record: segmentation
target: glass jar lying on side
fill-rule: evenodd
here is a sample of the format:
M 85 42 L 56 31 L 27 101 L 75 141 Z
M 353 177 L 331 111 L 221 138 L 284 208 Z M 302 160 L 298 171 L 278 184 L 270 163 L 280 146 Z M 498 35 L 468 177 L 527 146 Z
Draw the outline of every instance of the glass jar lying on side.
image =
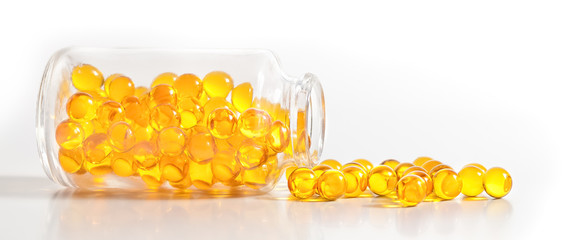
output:
M 37 139 L 39 152 L 46 174 L 54 181 L 64 186 L 86 188 L 153 189 L 196 189 L 213 193 L 259 193 L 271 190 L 287 166 L 314 166 L 322 152 L 325 121 L 324 99 L 321 85 L 313 74 L 308 73 L 300 77 L 290 77 L 283 73 L 275 56 L 268 50 L 193 50 L 68 48 L 57 52 L 48 63 L 43 77 L 37 104 Z

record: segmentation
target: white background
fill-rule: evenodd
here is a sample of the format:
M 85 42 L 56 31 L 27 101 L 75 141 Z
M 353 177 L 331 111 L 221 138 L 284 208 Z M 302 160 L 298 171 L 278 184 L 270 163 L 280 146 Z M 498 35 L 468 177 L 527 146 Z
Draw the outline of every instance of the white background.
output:
M 35 143 L 35 106 L 41 78 L 46 62 L 56 50 L 70 46 L 119 47 L 218 48 L 268 48 L 277 54 L 285 71 L 295 76 L 310 71 L 319 77 L 324 87 L 327 107 L 327 130 L 324 157 L 347 162 L 357 158 L 366 158 L 376 163 L 389 158 L 410 162 L 418 156 L 427 155 L 458 168 L 467 163 L 474 162 L 507 168 L 514 178 L 514 187 L 506 202 L 510 211 L 508 235 L 533 237 L 554 232 L 560 234 L 569 232 L 568 223 L 561 220 L 566 213 L 576 213 L 573 205 L 576 134 L 576 93 L 576 5 L 570 1 L 480 1 L 472 3 L 461 1 L 398 1 L 376 4 L 360 1 L 351 2 L 265 1 L 100 1 L 0 1 L 0 110 L 0 175 L 7 179 L 44 179 Z M 0 189 L 0 199 L 8 208 L 17 201 L 22 209 L 27 209 L 26 195 L 3 184 Z M 45 230 L 28 232 L 31 236 L 45 237 Z M 3 225 L 11 223 L 10 217 L 1 216 L 0 221 Z M 35 219 L 33 211 L 21 218 Z M 455 231 L 454 239 L 465 231 Z M 431 235 L 443 236 L 432 230 Z M 46 204 L 40 195 L 38 202 Z M 331 236 L 320 234 L 312 238 Z M 44 218 L 38 225 L 44 226 Z

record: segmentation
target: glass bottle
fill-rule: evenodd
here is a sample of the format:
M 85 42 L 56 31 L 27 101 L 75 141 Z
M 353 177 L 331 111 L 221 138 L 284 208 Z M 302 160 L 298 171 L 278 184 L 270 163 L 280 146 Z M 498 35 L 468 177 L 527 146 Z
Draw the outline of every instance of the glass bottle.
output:
M 325 124 L 325 112 L 323 90 L 315 75 L 307 73 L 299 77 L 288 76 L 282 71 L 275 55 L 268 50 L 254 49 L 220 50 L 93 48 L 68 48 L 56 52 L 48 62 L 43 77 L 37 103 L 36 128 L 38 149 L 45 172 L 51 180 L 64 186 L 93 189 L 109 188 L 130 189 L 188 189 L 211 193 L 262 193 L 272 189 L 287 166 L 315 166 L 322 152 Z

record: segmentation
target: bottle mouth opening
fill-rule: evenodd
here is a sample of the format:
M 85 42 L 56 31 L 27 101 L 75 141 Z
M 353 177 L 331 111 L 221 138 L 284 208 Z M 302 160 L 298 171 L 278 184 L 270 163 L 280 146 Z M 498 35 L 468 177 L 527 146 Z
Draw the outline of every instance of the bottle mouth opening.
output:
M 298 165 L 310 167 L 317 165 L 324 147 L 325 125 L 325 103 L 323 89 L 317 77 L 310 73 L 306 73 L 300 80 L 297 86 L 295 98 L 295 105 L 290 118 L 297 121 L 291 121 L 292 143 L 294 157 Z

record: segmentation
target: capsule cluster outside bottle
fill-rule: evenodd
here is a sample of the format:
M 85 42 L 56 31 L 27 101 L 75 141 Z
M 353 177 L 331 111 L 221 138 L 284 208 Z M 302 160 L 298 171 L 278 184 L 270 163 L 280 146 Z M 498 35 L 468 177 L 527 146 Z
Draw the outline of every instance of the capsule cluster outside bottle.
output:
M 383 161 L 380 165 L 375 166 L 366 159 L 358 159 L 342 166 L 338 161 L 331 159 L 322 162 L 313 168 L 298 168 L 287 174 L 288 178 L 288 185 L 292 195 L 298 198 L 309 198 L 316 194 L 328 200 L 334 200 L 341 197 L 353 198 L 362 195 L 368 187 L 374 195 L 392 198 L 401 205 L 406 207 L 415 206 L 427 199 L 451 200 L 462 194 L 469 197 L 476 197 L 484 191 L 493 198 L 502 198 L 510 192 L 512 185 L 512 179 L 509 173 L 501 167 L 495 167 L 488 170 L 478 163 L 467 164 L 458 173 L 449 166 L 429 157 L 419 157 L 413 163 L 407 162 L 402 163 L 396 160 L 391 159 Z
M 208 189 L 218 183 L 231 187 L 243 185 L 252 188 L 259 189 L 275 180 L 280 173 L 277 154 L 289 153 L 292 133 L 288 129 L 288 111 L 263 99 L 253 99 L 253 86 L 248 82 L 235 85 L 233 78 L 224 71 L 212 71 L 202 78 L 190 73 L 177 74 L 168 72 L 159 74 L 149 87 L 135 85 L 130 77 L 117 73 L 106 76 L 95 67 L 88 64 L 80 64 L 73 68 L 71 75 L 72 84 L 78 91 L 69 97 L 66 104 L 67 118 L 56 126 L 55 138 L 60 148 L 58 156 L 62 169 L 71 174 L 88 174 L 97 175 L 114 174 L 121 177 L 140 179 L 150 188 L 158 188 L 166 182 L 175 189 L 197 188 Z

